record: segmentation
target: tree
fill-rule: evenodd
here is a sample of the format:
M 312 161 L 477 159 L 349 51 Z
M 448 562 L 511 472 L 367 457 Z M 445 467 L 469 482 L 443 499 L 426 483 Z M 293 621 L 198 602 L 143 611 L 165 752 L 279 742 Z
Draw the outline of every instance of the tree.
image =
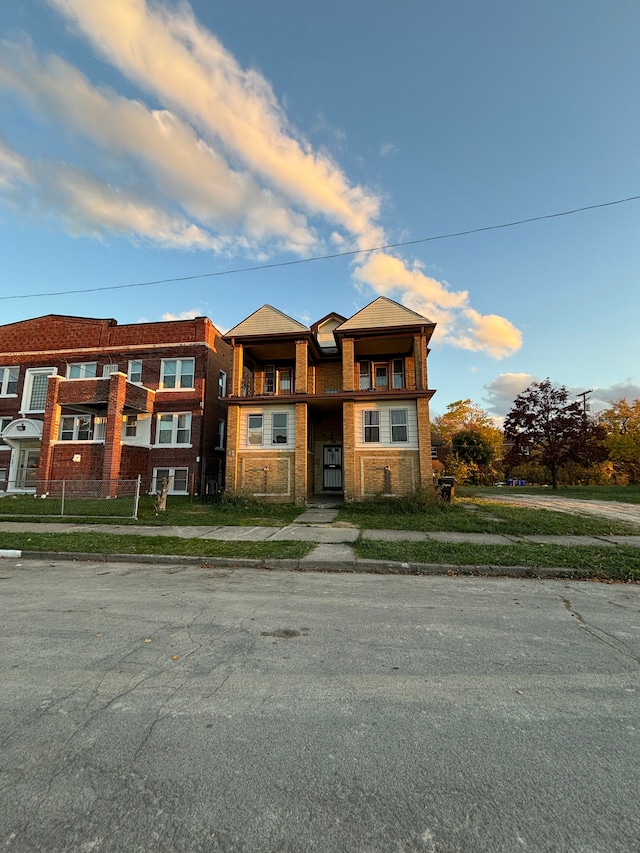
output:
M 640 399 L 629 403 L 624 397 L 617 402 L 611 402 L 611 408 L 605 410 L 599 414 L 599 422 L 606 434 L 605 442 L 609 450 L 615 473 L 620 474 L 631 484 L 640 484 Z
M 503 446 L 503 435 L 501 430 L 496 427 L 490 415 L 484 410 L 469 399 L 455 401 L 448 405 L 445 414 L 434 419 L 432 427 L 433 434 L 443 439 L 451 448 L 452 452 L 447 463 L 447 470 L 455 474 L 457 479 L 476 481 L 481 478 L 493 478 L 493 464 L 501 457 Z
M 553 489 L 558 487 L 558 473 L 561 466 L 569 462 L 574 462 L 583 465 L 592 465 L 607 458 L 608 453 L 603 443 L 603 431 L 589 419 L 578 402 L 569 403 L 569 395 L 565 386 L 554 387 L 549 378 L 539 383 L 534 382 L 521 394 L 517 397 L 505 420 L 505 439 L 511 446 L 505 458 L 507 464 L 514 465 L 526 460 L 536 461 L 550 469 Z

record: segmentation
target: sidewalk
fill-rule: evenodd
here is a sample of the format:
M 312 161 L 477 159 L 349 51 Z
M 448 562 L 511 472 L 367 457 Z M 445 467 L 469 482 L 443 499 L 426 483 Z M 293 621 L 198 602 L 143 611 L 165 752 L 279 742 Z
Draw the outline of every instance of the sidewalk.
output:
M 44 552 L 22 552 L 2 550 L 2 532 L 75 533 L 93 530 L 101 533 L 137 536 L 171 537 L 225 541 L 269 542 L 273 541 L 310 542 L 317 546 L 305 556 L 297 560 L 269 560 L 269 565 L 281 564 L 291 568 L 294 563 L 300 568 L 328 570 L 340 567 L 350 571 L 358 565 L 381 562 L 358 560 L 351 545 L 361 536 L 363 540 L 387 542 L 441 542 L 486 545 L 510 545 L 522 543 L 548 544 L 570 546 L 613 547 L 621 545 L 640 548 L 640 535 L 572 536 L 522 535 L 392 530 L 361 530 L 355 527 L 332 526 L 338 510 L 328 509 L 308 509 L 292 523 L 283 527 L 199 526 L 168 527 L 61 523 L 0 522 L 0 557 L 44 557 Z M 194 559 L 202 562 L 204 558 L 173 557 L 133 555 L 118 555 L 118 559 L 147 562 L 182 561 Z M 100 554 L 47 554 L 62 559 L 105 559 Z M 382 565 L 408 568 L 411 564 L 400 561 L 384 561 Z M 265 561 L 243 559 L 236 562 L 249 565 Z M 440 570 L 460 569 L 460 567 L 439 566 Z M 485 572 L 491 571 L 489 566 L 477 566 Z M 219 562 L 231 562 L 228 558 L 220 558 Z M 206 562 L 213 562 L 215 558 L 206 558 Z M 115 555 L 105 555 L 110 559 Z

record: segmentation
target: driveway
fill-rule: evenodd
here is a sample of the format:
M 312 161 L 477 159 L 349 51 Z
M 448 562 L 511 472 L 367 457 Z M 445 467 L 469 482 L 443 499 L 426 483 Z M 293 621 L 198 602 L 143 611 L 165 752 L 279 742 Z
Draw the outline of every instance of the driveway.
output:
M 516 494 L 510 494 L 506 491 L 496 489 L 489 497 L 490 500 L 497 500 L 519 505 L 525 505 L 533 508 L 550 510 L 574 514 L 596 515 L 618 521 L 623 521 L 640 526 L 640 505 L 612 501 L 590 500 L 583 500 L 552 495 L 547 496 Z
M 637 795 L 640 737 L 640 586 L 554 581 L 323 574 L 123 564 L 4 560 L 0 560 L 0 742 L 0 849 L 10 851 L 159 853 L 201 851 L 404 853 L 630 852 L 640 836 L 640 805 Z

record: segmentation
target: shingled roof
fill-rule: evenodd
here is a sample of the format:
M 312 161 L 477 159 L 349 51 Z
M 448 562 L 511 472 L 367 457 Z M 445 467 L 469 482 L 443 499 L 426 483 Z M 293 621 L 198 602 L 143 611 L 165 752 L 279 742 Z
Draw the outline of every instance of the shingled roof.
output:
M 310 331 L 307 327 L 270 305 L 266 304 L 260 308 L 228 332 L 224 338 L 277 335 L 284 334 L 298 334 L 302 332 L 308 333 Z
M 392 328 L 405 326 L 428 325 L 434 325 L 432 321 L 396 302 L 382 295 L 348 319 L 335 330 L 338 333 L 363 329 L 376 329 L 388 327 Z

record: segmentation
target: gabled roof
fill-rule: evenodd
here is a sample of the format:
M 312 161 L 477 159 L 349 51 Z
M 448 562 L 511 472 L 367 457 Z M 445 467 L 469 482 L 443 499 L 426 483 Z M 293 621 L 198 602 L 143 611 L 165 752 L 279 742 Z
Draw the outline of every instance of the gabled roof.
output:
M 386 297 L 381 296 L 352 316 L 339 326 L 335 331 L 339 333 L 346 331 L 364 330 L 368 329 L 395 328 L 405 326 L 434 325 L 432 321 L 396 302 Z
M 267 304 L 263 306 L 225 334 L 225 338 L 275 335 L 309 333 L 310 329 L 272 306 Z

